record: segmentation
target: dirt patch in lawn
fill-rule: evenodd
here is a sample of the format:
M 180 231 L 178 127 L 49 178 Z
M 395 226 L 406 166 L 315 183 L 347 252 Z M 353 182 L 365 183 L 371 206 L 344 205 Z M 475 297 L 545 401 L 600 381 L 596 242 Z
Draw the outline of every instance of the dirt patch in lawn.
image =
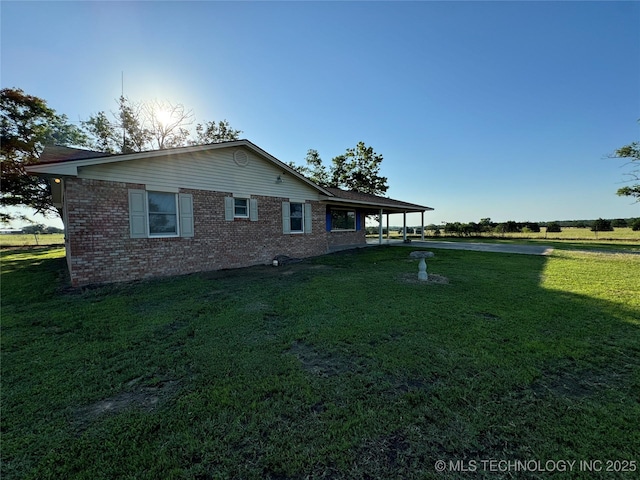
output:
M 550 395 L 577 400 L 592 396 L 609 389 L 620 389 L 624 384 L 624 375 L 613 373 L 599 373 L 587 370 L 580 371 L 567 371 L 556 373 L 545 374 L 543 378 L 533 384 L 531 388 L 536 396 L 543 396 Z
M 419 280 L 416 273 L 410 273 L 412 274 L 404 273 L 399 278 L 400 283 L 414 284 L 425 285 L 438 285 L 449 284 L 449 279 L 445 276 L 434 274 L 428 274 L 428 280 Z
M 159 380 L 157 379 L 145 381 L 144 377 L 139 377 L 128 382 L 127 385 L 130 389 L 81 408 L 77 409 L 74 416 L 74 423 L 79 430 L 83 430 L 91 423 L 104 415 L 112 414 L 116 414 L 130 408 L 135 408 L 146 411 L 152 411 L 164 400 L 174 395 L 178 389 L 179 385 L 179 380 Z
M 366 366 L 364 360 L 356 356 L 351 356 L 346 354 L 324 351 L 314 346 L 304 342 L 296 341 L 292 345 L 285 353 L 291 354 L 297 358 L 306 372 L 323 377 L 329 377 L 346 373 L 348 372 L 355 373 L 362 371 Z

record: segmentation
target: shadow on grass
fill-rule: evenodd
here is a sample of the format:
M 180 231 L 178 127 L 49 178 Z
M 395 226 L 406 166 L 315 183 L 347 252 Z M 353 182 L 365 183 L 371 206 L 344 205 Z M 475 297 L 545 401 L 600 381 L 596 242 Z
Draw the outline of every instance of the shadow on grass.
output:
M 158 478 L 459 478 L 465 475 L 455 469 L 472 460 L 634 460 L 640 440 L 640 336 L 638 303 L 619 300 L 637 295 L 634 264 L 602 256 L 589 259 L 565 256 L 538 257 L 441 250 L 428 263 L 429 273 L 448 279 L 448 283 L 426 284 L 406 280 L 418 268 L 405 249 L 382 247 L 333 254 L 278 268 L 258 267 L 61 293 L 59 278 L 65 260 L 41 255 L 9 258 L 2 277 L 3 478 L 119 477 Z M 476 478 L 530 478 L 536 472 L 476 470 Z M 595 478 L 573 470 L 556 478 Z M 446 461 L 446 472 L 435 471 L 437 460 Z

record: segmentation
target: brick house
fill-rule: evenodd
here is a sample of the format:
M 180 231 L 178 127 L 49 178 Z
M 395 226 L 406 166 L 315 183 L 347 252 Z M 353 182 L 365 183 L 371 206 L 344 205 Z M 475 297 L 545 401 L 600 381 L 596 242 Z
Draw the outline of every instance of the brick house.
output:
M 432 208 L 381 197 L 319 186 L 249 141 L 237 141 L 128 154 L 113 155 L 64 147 L 46 147 L 39 163 L 27 167 L 28 173 L 50 178 L 54 204 L 61 209 L 65 230 L 66 257 L 72 285 L 77 286 L 126 281 L 272 263 L 275 256 L 310 257 L 347 247 L 365 244 L 365 215 L 428 211 Z

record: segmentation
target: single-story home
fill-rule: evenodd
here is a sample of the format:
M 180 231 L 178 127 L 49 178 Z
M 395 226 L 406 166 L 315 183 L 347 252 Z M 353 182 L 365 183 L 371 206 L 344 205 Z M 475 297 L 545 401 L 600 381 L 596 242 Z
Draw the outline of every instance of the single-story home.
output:
M 125 281 L 271 263 L 274 258 L 281 255 L 300 258 L 319 255 L 345 247 L 365 244 L 365 216 L 395 213 L 424 212 L 432 208 L 377 196 L 319 186 L 246 139 L 221 143 L 116 155 L 65 147 L 46 147 L 38 164 L 27 166 L 28 173 L 50 178 L 54 205 L 61 209 L 65 230 L 66 255 L 72 286 L 78 286 Z

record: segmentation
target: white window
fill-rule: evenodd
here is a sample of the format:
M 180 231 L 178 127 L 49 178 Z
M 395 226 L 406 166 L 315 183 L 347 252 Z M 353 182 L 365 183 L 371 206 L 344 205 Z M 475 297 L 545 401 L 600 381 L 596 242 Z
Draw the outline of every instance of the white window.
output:
M 245 218 L 249 218 L 249 200 L 245 198 L 234 198 L 234 217 Z
M 177 194 L 161 192 L 152 192 L 150 190 L 147 194 L 149 223 L 149 236 L 178 236 L 177 206 Z
M 310 234 L 312 231 L 312 207 L 310 203 L 292 202 L 282 202 L 283 233 L 289 234 L 300 233 Z
M 138 190 L 130 189 L 129 194 L 130 237 L 135 238 L 162 237 L 194 237 L 193 213 L 193 199 L 191 194 Z
M 233 221 L 237 218 L 244 219 L 248 219 L 251 221 L 258 221 L 258 202 L 256 198 L 234 197 L 224 197 L 224 213 L 226 221 Z

